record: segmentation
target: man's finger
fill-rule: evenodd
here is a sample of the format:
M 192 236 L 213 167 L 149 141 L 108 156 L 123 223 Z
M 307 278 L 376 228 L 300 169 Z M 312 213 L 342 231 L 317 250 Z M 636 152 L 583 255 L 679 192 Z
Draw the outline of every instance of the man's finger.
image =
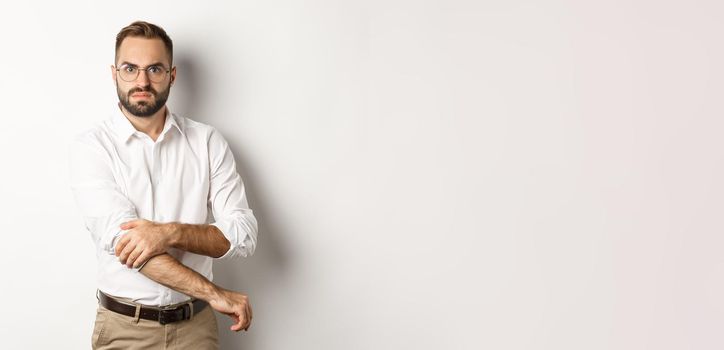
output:
M 233 331 L 239 331 L 243 328 L 242 324 L 244 321 L 243 314 L 241 315 L 233 314 L 232 316 L 232 320 L 234 320 L 236 322 L 229 328 Z
M 131 268 L 138 257 L 143 253 L 144 249 L 137 245 L 134 250 L 130 253 L 126 262 L 127 267 Z
M 244 329 L 247 330 L 251 322 L 251 308 L 249 302 L 245 303 L 245 325 Z
M 248 302 L 247 306 L 248 304 L 248 309 L 249 313 L 248 314 L 249 320 L 251 323 L 251 319 L 253 318 L 253 313 L 251 305 Z
M 136 258 L 133 264 L 133 269 L 137 268 L 143 264 L 149 257 L 148 251 L 147 250 L 142 252 L 142 254 Z
M 124 248 L 120 254 L 119 257 L 119 261 L 120 259 L 121 263 L 125 264 L 128 257 L 135 248 L 135 243 L 129 242 Z
M 119 257 L 121 253 L 129 241 L 129 239 L 127 235 L 123 235 L 119 240 L 116 245 L 115 251 L 115 255 Z
M 251 323 L 251 312 L 249 304 L 247 303 L 246 311 L 245 324 L 244 330 L 248 330 L 249 327 Z
M 239 332 L 242 328 L 242 325 L 243 319 L 240 318 L 235 324 L 231 326 L 231 330 Z
M 248 329 L 250 322 L 249 305 L 250 304 L 246 303 L 244 309 L 244 317 L 243 321 L 242 326 L 241 328 L 244 330 Z
M 120 225 L 120 228 L 124 230 L 127 230 L 136 226 L 137 226 L 137 220 L 130 220 L 132 221 L 125 222 Z

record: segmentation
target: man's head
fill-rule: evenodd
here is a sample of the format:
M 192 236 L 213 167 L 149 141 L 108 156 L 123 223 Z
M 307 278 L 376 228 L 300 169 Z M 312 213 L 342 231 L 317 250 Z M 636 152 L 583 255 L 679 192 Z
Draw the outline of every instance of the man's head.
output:
M 159 111 L 165 104 L 176 75 L 176 69 L 172 65 L 173 48 L 172 41 L 163 29 L 153 24 L 137 20 L 121 30 L 116 37 L 115 65 L 111 66 L 113 78 L 116 84 L 118 96 L 121 104 L 129 112 L 138 117 L 149 117 Z

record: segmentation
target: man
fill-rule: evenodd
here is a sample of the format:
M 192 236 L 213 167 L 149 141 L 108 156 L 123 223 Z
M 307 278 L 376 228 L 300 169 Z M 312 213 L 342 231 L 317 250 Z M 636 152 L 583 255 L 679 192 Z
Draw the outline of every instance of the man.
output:
M 212 127 L 171 113 L 165 103 L 176 78 L 171 40 L 162 28 L 146 22 L 137 21 L 122 29 L 117 35 L 115 62 L 110 68 L 120 101 L 111 118 L 76 136 L 70 148 L 71 188 L 95 244 L 98 263 L 98 308 L 92 341 L 93 349 L 218 349 L 217 325 L 211 308 L 232 317 L 231 331 L 248 330 L 253 312 L 246 295 L 221 288 L 212 283 L 212 260 L 252 255 L 257 241 L 257 222 L 247 203 L 243 182 L 236 170 L 234 158 L 225 139 Z

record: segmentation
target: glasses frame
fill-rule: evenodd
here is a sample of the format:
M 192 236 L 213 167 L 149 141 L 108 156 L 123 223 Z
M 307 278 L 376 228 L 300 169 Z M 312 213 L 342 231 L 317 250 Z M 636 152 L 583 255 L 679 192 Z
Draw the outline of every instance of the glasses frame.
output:
M 172 68 L 170 69 L 166 69 L 162 79 L 158 81 L 151 79 L 151 75 L 149 74 L 148 69 L 154 67 L 159 67 L 165 69 L 165 66 L 153 65 L 146 67 L 141 67 L 129 64 L 125 64 L 120 67 L 116 67 L 117 74 L 123 81 L 128 82 L 133 82 L 137 80 L 140 75 L 141 70 L 145 72 L 150 82 L 158 83 L 163 82 L 168 74 L 170 73 Z M 123 78 L 120 72 L 121 68 L 125 66 L 132 67 L 136 67 L 136 73 L 135 77 L 131 80 L 127 80 Z

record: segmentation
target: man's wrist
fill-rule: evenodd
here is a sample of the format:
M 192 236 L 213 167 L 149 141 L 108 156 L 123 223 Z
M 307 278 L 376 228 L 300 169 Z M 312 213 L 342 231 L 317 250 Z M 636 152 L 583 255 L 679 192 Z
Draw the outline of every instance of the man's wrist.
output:
M 210 303 L 219 299 L 222 291 L 223 290 L 212 282 L 207 280 L 203 287 L 202 293 L 198 298 Z
M 179 248 L 180 243 L 184 240 L 182 239 L 183 231 L 183 227 L 181 223 L 175 222 L 172 222 L 164 224 L 167 230 L 168 247 Z

